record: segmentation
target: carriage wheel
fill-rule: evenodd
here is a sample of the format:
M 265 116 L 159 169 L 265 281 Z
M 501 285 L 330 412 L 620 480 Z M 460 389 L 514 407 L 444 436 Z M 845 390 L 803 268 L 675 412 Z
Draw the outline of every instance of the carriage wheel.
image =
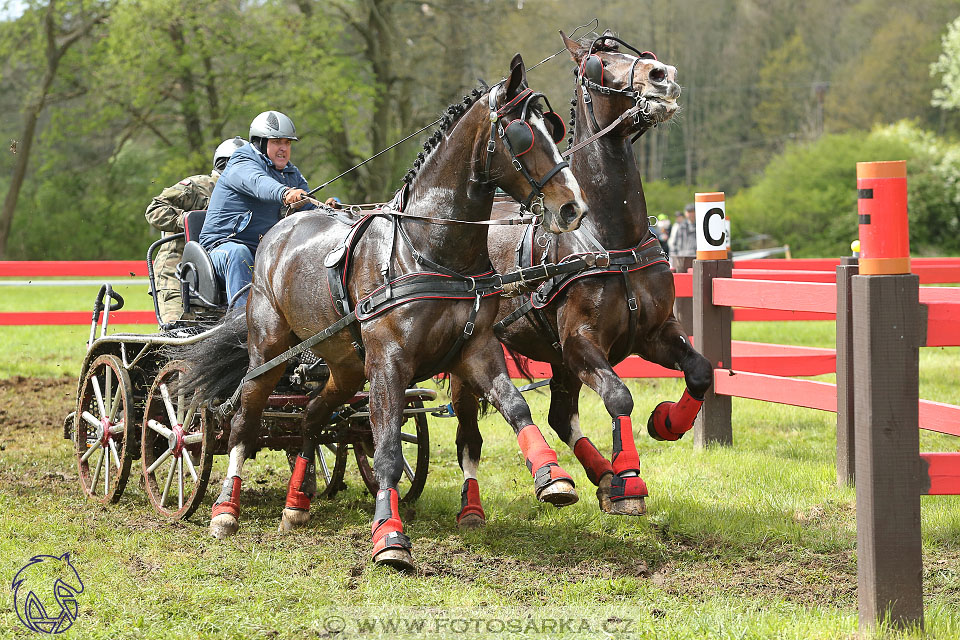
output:
M 344 480 L 349 446 L 345 443 L 332 443 L 317 445 L 316 456 L 317 482 L 317 497 L 333 498 L 336 493 L 346 488 Z
M 337 443 L 319 444 L 316 448 L 316 488 L 315 497 L 322 498 L 333 498 L 336 493 L 346 488 L 344 480 L 348 450 L 348 445 Z M 296 460 L 299 454 L 295 451 L 288 451 L 287 456 L 291 474 L 294 470 Z
M 135 435 L 133 424 L 132 388 L 129 376 L 119 359 L 111 355 L 99 355 L 90 365 L 82 383 L 74 421 L 75 433 L 75 453 L 77 457 L 81 485 L 88 496 L 105 504 L 118 502 L 127 483 L 133 451 Z
M 212 466 L 213 452 L 213 432 L 209 410 L 200 406 L 196 395 L 177 390 L 179 379 L 186 369 L 184 362 L 174 361 L 164 366 L 157 375 L 147 397 L 142 428 L 142 468 L 147 494 L 155 510 L 163 516 L 173 519 L 185 519 L 195 511 L 203 499 Z
M 397 488 L 401 500 L 409 503 L 415 501 L 420 495 L 425 485 L 429 463 L 429 439 L 427 418 L 423 412 L 412 415 L 414 429 L 410 429 L 410 418 L 401 426 L 401 447 L 403 455 L 403 472 Z M 364 448 L 360 443 L 354 445 L 355 456 L 362 479 L 371 494 L 376 495 L 379 490 L 379 485 L 373 473 L 372 464 L 373 458 L 366 455 Z M 413 401 L 408 406 L 416 408 L 423 408 L 422 401 Z

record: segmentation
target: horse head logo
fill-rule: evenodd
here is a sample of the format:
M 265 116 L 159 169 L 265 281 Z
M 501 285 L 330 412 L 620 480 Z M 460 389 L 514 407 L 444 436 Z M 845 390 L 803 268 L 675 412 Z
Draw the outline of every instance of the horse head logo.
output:
M 84 585 L 71 561 L 69 552 L 60 556 L 38 555 L 31 558 L 30 562 L 18 571 L 13 580 L 11 588 L 14 592 L 14 606 L 20 620 L 29 630 L 47 634 L 59 634 L 71 627 L 78 614 L 77 596 L 83 592 Z

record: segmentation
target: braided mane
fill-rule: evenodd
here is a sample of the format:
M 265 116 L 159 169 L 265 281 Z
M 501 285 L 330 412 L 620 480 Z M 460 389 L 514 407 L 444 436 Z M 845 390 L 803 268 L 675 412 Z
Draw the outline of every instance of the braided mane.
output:
M 578 53 L 581 57 L 589 53 L 604 52 L 619 52 L 619 44 L 615 41 L 602 39 L 597 41 L 588 52 L 588 48 L 594 40 L 600 36 L 595 33 L 583 37 L 578 40 L 580 47 Z M 568 127 L 569 135 L 567 141 L 567 149 L 574 145 L 574 132 L 576 117 L 577 91 L 577 87 L 575 86 L 573 97 L 570 102 L 571 106 L 570 113 L 571 117 L 568 123 Z M 576 66 L 573 70 L 573 75 L 579 78 L 579 70 Z M 602 35 L 617 35 L 611 32 L 606 32 Z
M 464 96 L 462 100 L 447 107 L 438 128 L 423 145 L 423 150 L 419 153 L 410 170 L 405 175 L 402 181 L 411 186 L 420 169 L 443 138 L 444 133 L 450 130 L 453 126 L 485 92 L 473 88 L 470 94 Z

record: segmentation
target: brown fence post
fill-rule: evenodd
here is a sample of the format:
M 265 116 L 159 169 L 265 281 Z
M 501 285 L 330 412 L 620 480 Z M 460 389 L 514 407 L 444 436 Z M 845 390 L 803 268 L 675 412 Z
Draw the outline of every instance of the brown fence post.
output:
M 854 417 L 859 619 L 861 628 L 871 628 L 888 619 L 895 627 L 923 626 L 921 521 L 920 517 L 921 473 L 919 451 L 919 350 L 926 332 L 919 302 L 919 277 L 910 273 L 907 219 L 906 162 L 857 163 L 857 176 L 860 254 L 859 275 L 852 277 L 852 305 L 854 353 Z
M 697 350 L 709 360 L 714 367 L 731 368 L 731 332 L 732 308 L 723 306 L 714 306 L 712 296 L 713 278 L 732 278 L 733 260 L 695 260 L 694 265 L 693 283 L 694 317 L 694 343 Z M 712 385 L 706 393 L 703 406 L 694 424 L 694 442 L 697 449 L 713 444 L 732 445 L 731 397 L 716 394 Z
M 854 346 L 857 356 L 854 362 L 855 392 L 855 455 L 857 526 L 858 596 L 861 627 L 873 627 L 889 615 L 891 623 L 900 626 L 923 622 L 920 510 L 921 485 L 920 481 L 918 393 L 919 371 L 919 278 L 914 275 L 853 276 Z
M 857 258 L 848 256 L 841 259 L 841 265 L 836 268 L 837 301 L 836 324 L 836 368 L 837 400 L 836 465 L 837 483 L 841 486 L 854 484 L 855 478 L 854 415 L 854 392 L 852 302 L 851 277 L 858 274 Z

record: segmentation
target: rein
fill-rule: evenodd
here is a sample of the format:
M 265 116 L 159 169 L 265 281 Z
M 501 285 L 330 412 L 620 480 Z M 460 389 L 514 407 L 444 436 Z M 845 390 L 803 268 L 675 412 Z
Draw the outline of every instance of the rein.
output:
M 373 209 L 372 213 L 376 216 L 380 214 L 413 219 L 425 220 L 435 224 L 446 225 L 460 224 L 485 226 L 502 225 L 508 226 L 530 224 L 539 224 L 542 218 L 542 214 L 524 214 L 515 218 L 482 220 L 476 221 L 453 219 L 407 213 L 392 208 L 388 202 L 369 205 L 349 205 L 341 209 L 334 209 L 338 211 L 356 212 L 363 211 L 365 207 Z M 320 208 L 328 208 L 314 198 L 307 197 L 302 200 L 309 202 Z

